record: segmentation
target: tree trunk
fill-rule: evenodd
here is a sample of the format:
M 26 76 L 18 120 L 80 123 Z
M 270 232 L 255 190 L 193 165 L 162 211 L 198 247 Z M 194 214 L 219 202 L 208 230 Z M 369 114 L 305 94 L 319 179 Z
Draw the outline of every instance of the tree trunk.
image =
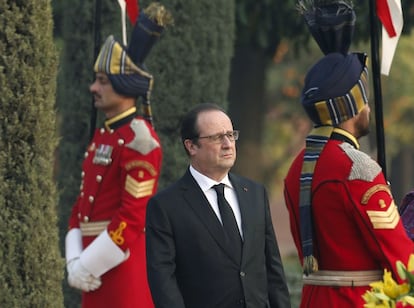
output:
M 261 148 L 263 132 L 263 121 L 266 108 L 264 100 L 265 84 L 265 69 L 269 60 L 265 55 L 263 51 L 247 46 L 237 46 L 233 57 L 229 93 L 229 113 L 233 121 L 233 126 L 241 131 L 239 140 L 237 142 L 237 159 L 234 167 L 234 171 L 242 175 L 259 181 L 263 181 L 262 168 L 262 153 Z

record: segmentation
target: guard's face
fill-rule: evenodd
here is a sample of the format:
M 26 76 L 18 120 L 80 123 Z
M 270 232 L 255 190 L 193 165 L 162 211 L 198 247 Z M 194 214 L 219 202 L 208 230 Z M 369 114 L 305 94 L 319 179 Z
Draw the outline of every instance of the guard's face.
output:
M 98 72 L 96 75 L 95 81 L 90 85 L 90 91 L 93 95 L 94 99 L 94 104 L 96 108 L 102 111 L 109 117 L 115 115 L 119 112 L 118 110 L 121 103 L 124 97 L 115 92 L 109 79 L 106 74 Z
M 186 146 L 190 153 L 191 163 L 195 169 L 207 176 L 218 181 L 220 181 L 228 172 L 234 164 L 236 157 L 236 147 L 234 138 L 225 135 L 233 133 L 233 126 L 228 116 L 220 111 L 214 110 L 212 111 L 206 111 L 199 114 L 197 122 L 199 133 L 199 137 L 195 142 L 188 140 Z

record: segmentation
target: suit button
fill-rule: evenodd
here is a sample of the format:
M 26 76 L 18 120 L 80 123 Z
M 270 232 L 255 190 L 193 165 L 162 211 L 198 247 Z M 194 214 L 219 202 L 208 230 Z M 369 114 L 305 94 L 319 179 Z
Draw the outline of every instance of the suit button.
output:
M 102 176 L 101 175 L 97 175 L 96 178 L 96 180 L 99 184 L 102 180 Z
M 240 277 L 245 277 L 246 273 L 245 275 L 245 272 L 240 272 Z

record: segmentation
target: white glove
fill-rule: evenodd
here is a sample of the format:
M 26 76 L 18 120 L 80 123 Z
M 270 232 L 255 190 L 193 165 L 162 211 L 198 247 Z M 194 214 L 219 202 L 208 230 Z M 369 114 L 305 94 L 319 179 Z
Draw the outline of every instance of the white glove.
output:
M 70 286 L 81 290 L 85 292 L 93 291 L 99 288 L 101 284 L 101 279 L 95 277 L 87 271 L 87 270 L 82 264 L 79 257 L 74 259 L 73 259 L 67 264 L 68 276 L 68 282 Z
M 72 259 L 79 257 L 82 252 L 83 249 L 82 244 L 82 234 L 80 229 L 78 228 L 73 228 L 66 234 L 65 241 L 65 253 L 66 261 L 67 265 Z

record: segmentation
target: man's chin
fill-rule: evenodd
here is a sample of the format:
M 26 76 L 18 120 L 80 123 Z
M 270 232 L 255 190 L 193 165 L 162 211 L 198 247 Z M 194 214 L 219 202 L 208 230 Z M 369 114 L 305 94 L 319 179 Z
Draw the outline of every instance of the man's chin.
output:
M 366 128 L 366 129 L 360 131 L 360 135 L 359 138 L 362 137 L 369 135 L 370 131 L 370 128 Z
M 235 161 L 234 159 L 231 159 L 224 161 L 222 164 L 223 167 L 226 168 L 230 169 L 231 168 L 234 166 Z

